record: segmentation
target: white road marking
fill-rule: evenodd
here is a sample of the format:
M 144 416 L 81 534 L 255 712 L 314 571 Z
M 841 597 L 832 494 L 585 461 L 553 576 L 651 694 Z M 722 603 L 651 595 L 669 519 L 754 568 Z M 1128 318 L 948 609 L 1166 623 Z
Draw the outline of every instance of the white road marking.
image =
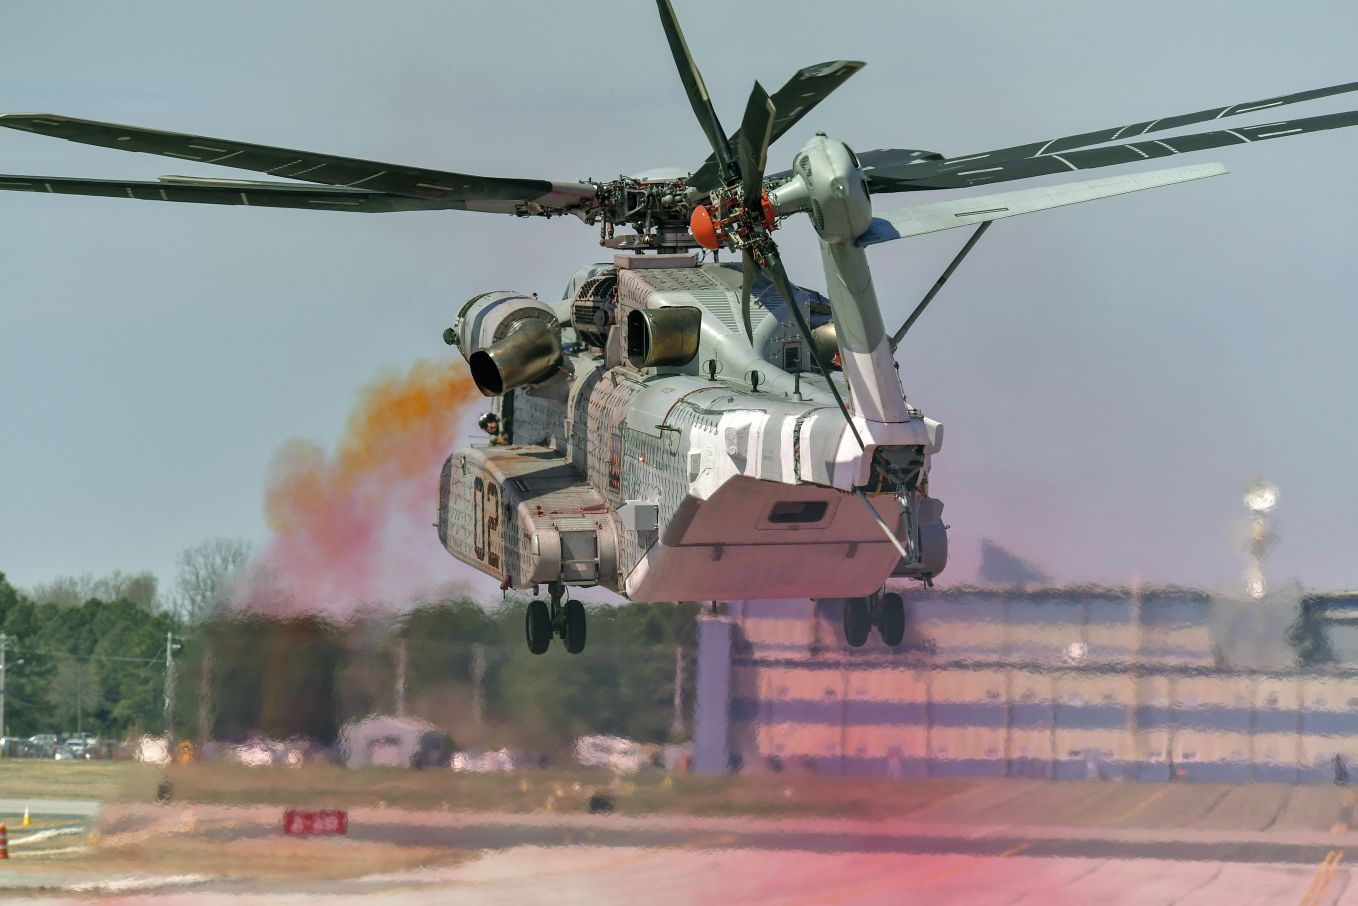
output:
M 978 174 L 994 172 L 1002 170 L 1002 167 L 991 168 L 965 171 L 961 171 L 956 175 L 968 176 Z
M 1229 130 L 1223 130 L 1228 133 L 1241 139 L 1242 141 L 1247 142 L 1252 141 L 1249 138 L 1234 130 Z
M 211 880 L 211 876 L 199 874 L 133 877 L 103 881 L 86 882 L 67 886 L 66 890 L 77 892 L 103 892 L 114 893 L 150 889 L 162 886 L 196 884 Z
M 1139 154 L 1144 158 L 1149 159 L 1150 155 L 1138 148 L 1132 145 L 1128 144 L 1124 144 L 1123 147 L 1127 148 L 1134 151 Z
M 1155 143 L 1160 145 L 1168 150 L 1172 153 L 1176 154 L 1180 152 L 1172 146 L 1163 141 L 1156 140 Z
M 1081 169 L 1060 155 L 1054 154 L 1050 157 L 1060 161 L 1072 170 L 1078 170 Z
M 1267 133 L 1260 133 L 1257 137 L 1261 139 L 1266 138 L 1292 134 L 1299 133 L 1304 130 L 1300 127 L 1291 129 L 1278 131 Z
M 71 827 L 61 827 L 43 830 L 24 835 L 17 835 L 9 840 L 9 846 L 19 846 L 55 837 L 83 833 L 85 829 L 81 825 Z
M 1273 101 L 1259 104 L 1252 107 L 1241 108 L 1236 112 L 1245 113 L 1280 105 L 1284 103 L 1284 101 L 1280 99 Z

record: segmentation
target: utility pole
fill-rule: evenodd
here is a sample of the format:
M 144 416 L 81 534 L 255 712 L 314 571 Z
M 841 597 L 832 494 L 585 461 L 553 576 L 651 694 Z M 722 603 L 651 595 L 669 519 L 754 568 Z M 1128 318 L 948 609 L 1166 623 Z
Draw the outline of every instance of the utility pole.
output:
M 675 648 L 675 675 L 673 699 L 673 717 L 670 731 L 672 740 L 676 742 L 681 739 L 684 733 L 683 697 L 684 675 L 684 651 L 681 644 Z
M 472 643 L 471 650 L 472 657 L 471 666 L 471 677 L 473 682 L 472 695 L 472 713 L 474 722 L 479 725 L 484 721 L 484 680 L 486 672 L 486 662 L 484 646 L 480 643 Z
M 175 641 L 173 632 L 168 630 L 166 638 L 166 664 L 164 686 L 164 722 L 167 745 L 172 756 L 175 672 L 174 663 L 174 652 L 180 645 Z
M 395 712 L 399 716 L 406 716 L 406 676 L 407 654 L 406 643 L 403 638 L 399 643 L 397 650 L 396 667 Z
M 200 749 L 212 739 L 215 722 L 215 660 L 213 650 L 204 639 L 200 679 L 198 716 Z
M 0 632 L 0 737 L 5 736 L 5 691 L 7 664 L 7 651 L 12 639 L 6 634 Z

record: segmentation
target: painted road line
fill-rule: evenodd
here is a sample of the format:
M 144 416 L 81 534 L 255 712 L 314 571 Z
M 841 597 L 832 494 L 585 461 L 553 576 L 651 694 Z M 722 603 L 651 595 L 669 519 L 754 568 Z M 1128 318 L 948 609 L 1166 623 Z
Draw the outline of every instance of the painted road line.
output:
M 14 846 L 24 845 L 59 836 L 79 834 L 84 832 L 84 826 L 68 826 L 40 831 L 21 836 L 16 835 L 10 838 L 9 845 Z
M 1173 788 L 1167 785 L 1154 792 L 1135 806 L 1113 820 L 1111 823 L 1115 824 L 1119 824 L 1137 815 L 1150 805 L 1168 793 Z
M 1343 856 L 1343 851 L 1335 849 L 1329 852 L 1318 868 L 1311 882 L 1300 901 L 1299 906 L 1319 906 L 1332 881 L 1339 862 Z

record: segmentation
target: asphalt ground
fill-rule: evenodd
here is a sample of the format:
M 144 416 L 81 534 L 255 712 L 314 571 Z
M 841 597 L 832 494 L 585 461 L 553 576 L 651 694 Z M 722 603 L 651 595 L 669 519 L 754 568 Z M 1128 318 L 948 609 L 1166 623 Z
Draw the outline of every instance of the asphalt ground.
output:
M 1358 903 L 1347 860 L 1358 857 L 1358 833 L 1350 829 L 1352 798 L 1346 789 L 1327 787 L 996 781 L 949 793 L 894 819 L 782 818 L 469 813 L 365 808 L 351 810 L 348 838 L 287 841 L 302 860 L 342 859 L 369 851 L 466 854 L 464 859 L 367 870 L 352 877 L 252 877 L 249 872 L 216 870 L 211 854 L 282 845 L 281 809 L 186 805 L 110 805 L 89 828 L 99 833 L 99 843 L 84 845 L 98 864 L 69 853 L 46 860 L 21 847 L 0 877 L 0 891 L 78 902 L 103 893 L 125 902 L 311 902 L 318 896 L 371 899 L 376 902 L 527 903 L 802 903 L 1113 904 Z M 135 844 L 142 851 L 185 841 L 201 842 L 209 856 L 190 866 L 122 867 L 107 857 Z

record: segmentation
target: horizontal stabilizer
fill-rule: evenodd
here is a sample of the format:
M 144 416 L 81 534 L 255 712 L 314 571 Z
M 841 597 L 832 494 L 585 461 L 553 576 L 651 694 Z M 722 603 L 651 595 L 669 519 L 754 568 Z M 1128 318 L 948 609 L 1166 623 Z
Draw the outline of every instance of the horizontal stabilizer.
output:
M 882 212 L 874 218 L 868 230 L 855 242 L 860 248 L 897 239 L 980 223 L 1037 211 L 1225 174 L 1229 169 L 1218 162 L 1127 175 L 916 205 Z

